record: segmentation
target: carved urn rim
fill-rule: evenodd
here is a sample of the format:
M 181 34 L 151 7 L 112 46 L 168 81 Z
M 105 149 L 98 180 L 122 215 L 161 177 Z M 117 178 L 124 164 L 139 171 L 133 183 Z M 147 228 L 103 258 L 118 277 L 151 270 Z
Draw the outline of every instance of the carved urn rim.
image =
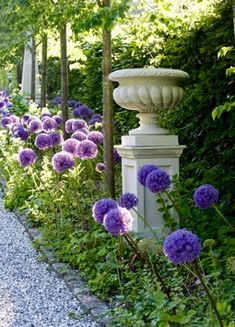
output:
M 189 75 L 185 72 L 181 70 L 176 69 L 162 68 L 132 68 L 128 69 L 125 69 L 117 70 L 109 74 L 109 78 L 110 80 L 119 82 L 122 78 L 123 79 L 131 77 L 164 77 L 171 78 L 179 80 L 182 80 L 189 77 Z

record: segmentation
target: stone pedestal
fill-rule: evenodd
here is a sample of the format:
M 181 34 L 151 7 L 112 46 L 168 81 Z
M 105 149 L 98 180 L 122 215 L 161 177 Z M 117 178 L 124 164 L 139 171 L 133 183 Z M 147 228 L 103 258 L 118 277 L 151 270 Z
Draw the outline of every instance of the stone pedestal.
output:
M 24 51 L 23 66 L 22 74 L 21 89 L 24 94 L 25 98 L 27 102 L 30 100 L 31 96 L 30 97 L 31 91 L 31 81 L 32 61 L 32 54 L 30 50 L 31 47 L 32 49 L 32 40 L 33 39 L 29 40 L 26 46 Z M 39 75 L 37 61 L 36 59 L 35 68 L 35 101 L 38 105 L 40 102 L 40 86 Z
M 184 148 L 184 146 L 178 144 L 178 137 L 174 135 L 169 135 L 169 131 L 158 126 L 158 116 L 160 111 L 176 106 L 183 96 L 184 92 L 180 84 L 182 80 L 188 77 L 188 74 L 182 71 L 173 69 L 149 68 L 145 69 L 138 68 L 134 69 L 124 69 L 113 72 L 108 76 L 111 80 L 119 82 L 119 86 L 115 89 L 113 95 L 117 104 L 126 109 L 138 111 L 139 127 L 133 130 L 129 131 L 129 135 L 122 137 L 122 145 L 115 146 L 122 159 L 122 187 L 123 193 L 129 192 L 133 193 L 138 197 L 139 202 L 137 209 L 138 213 L 146 219 L 149 225 L 160 234 L 164 226 L 164 222 L 156 200 L 156 195 L 152 193 L 139 183 L 137 179 L 137 174 L 140 168 L 146 164 L 153 164 L 167 171 L 170 176 L 179 174 L 179 158 Z M 133 210 L 133 215 L 135 219 L 134 231 L 146 236 L 151 234 L 144 222 L 143 222 Z M 177 220 L 176 214 L 172 211 L 173 217 Z
M 122 189 L 123 193 L 128 192 L 134 193 L 139 198 L 139 203 L 136 210 L 144 217 L 155 231 L 161 236 L 164 223 L 162 217 L 162 213 L 158 210 L 159 206 L 156 200 L 156 195 L 152 193 L 138 182 L 137 177 L 137 173 L 142 166 L 146 164 L 153 164 L 167 171 L 171 177 L 179 173 L 179 158 L 185 146 L 179 145 L 178 142 L 178 137 L 174 135 L 166 135 L 162 136 L 158 135 L 130 135 L 122 137 L 122 144 L 115 147 L 122 158 Z M 148 236 L 153 235 L 149 229 L 133 210 L 132 212 L 134 219 L 135 217 L 134 231 L 143 235 Z M 176 220 L 178 219 L 176 212 L 172 212 Z

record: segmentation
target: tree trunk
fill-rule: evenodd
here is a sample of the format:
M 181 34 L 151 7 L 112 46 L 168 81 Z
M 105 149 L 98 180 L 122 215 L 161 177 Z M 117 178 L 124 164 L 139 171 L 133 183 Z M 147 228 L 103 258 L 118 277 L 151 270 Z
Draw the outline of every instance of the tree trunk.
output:
M 60 36 L 61 56 L 61 107 L 62 111 L 63 127 L 64 138 L 66 139 L 68 138 L 68 134 L 66 132 L 65 127 L 65 123 L 68 119 L 69 118 L 68 111 L 68 72 L 67 51 L 67 41 L 66 24 L 61 25 Z
M 233 8 L 233 17 L 234 31 L 234 38 L 235 36 L 235 0 L 233 0 L 232 4 Z
M 31 50 L 32 58 L 31 77 L 31 98 L 34 102 L 35 100 L 35 85 L 36 87 L 35 79 L 36 63 L 36 49 L 35 38 L 33 34 L 32 39 L 32 46 Z
M 42 108 L 46 106 L 47 87 L 47 34 L 43 34 L 42 39 L 42 69 L 41 88 L 41 106 Z
M 102 39 L 103 43 L 102 48 L 102 57 L 103 79 L 103 121 L 104 143 L 104 162 L 107 168 L 106 172 L 106 176 L 107 184 L 111 197 L 115 198 L 115 190 L 114 169 L 113 146 L 113 125 L 112 92 L 112 85 L 108 77 L 111 72 L 112 67 L 111 46 L 111 29 L 103 29 L 102 34 Z M 103 0 L 103 6 L 110 8 L 110 0 Z

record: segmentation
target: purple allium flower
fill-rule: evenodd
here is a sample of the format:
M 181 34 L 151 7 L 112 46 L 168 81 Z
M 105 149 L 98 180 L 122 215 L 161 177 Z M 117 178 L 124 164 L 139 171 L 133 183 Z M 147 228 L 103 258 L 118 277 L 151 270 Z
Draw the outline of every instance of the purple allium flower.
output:
M 73 122 L 76 120 L 74 119 L 70 119 L 66 121 L 65 125 L 65 129 L 67 133 L 73 133 Z
M 52 103 L 56 105 L 62 104 L 61 103 L 61 97 L 59 96 L 57 96 L 53 98 Z
M 22 117 L 22 123 L 27 124 L 27 123 L 31 116 L 30 114 L 24 114 Z
M 14 125 L 13 123 L 10 130 L 13 137 L 18 137 L 18 134 L 19 130 L 24 130 L 24 126 L 23 125 L 18 123 L 14 123 Z
M 68 103 L 68 107 L 71 108 L 75 108 L 75 107 L 77 103 L 77 101 L 75 100 L 69 100 Z
M 119 202 L 120 206 L 125 208 L 129 210 L 130 209 L 131 209 L 136 206 L 137 206 L 137 205 L 139 201 L 135 194 L 127 192 L 127 193 L 122 194 L 122 195 L 119 200 Z
M 10 124 L 12 124 L 13 123 L 11 117 L 6 116 L 2 118 L 1 123 L 2 127 L 4 128 L 8 128 Z
M 82 119 L 78 119 L 77 121 L 77 119 L 73 121 L 72 126 L 73 132 L 75 132 L 82 129 L 83 128 L 87 128 L 87 126 L 86 122 Z
M 215 189 L 212 185 L 208 184 L 203 184 L 205 185 L 202 185 L 196 189 L 194 194 L 193 197 L 195 205 L 201 209 L 206 209 L 208 208 L 218 201 L 219 195 L 217 189 Z
M 129 210 L 120 207 L 116 209 L 111 209 L 104 217 L 103 224 L 105 228 L 111 235 L 115 236 L 122 235 L 132 230 L 133 228 L 133 218 Z
M 84 140 L 80 142 L 77 147 L 77 156 L 82 160 L 92 159 L 96 157 L 98 152 L 97 145 L 93 142 L 88 140 Z
M 67 152 L 71 154 L 73 157 L 77 156 L 77 148 L 80 142 L 76 139 L 74 138 L 70 138 L 68 139 L 63 143 L 62 150 Z
M 54 170 L 59 173 L 63 172 L 73 167 L 75 163 L 71 154 L 65 151 L 63 151 L 56 153 L 52 158 L 52 165 Z
M 42 123 L 39 119 L 35 119 L 31 121 L 30 122 L 28 125 L 29 130 L 34 133 L 40 133 L 42 130 Z
M 35 153 L 32 149 L 28 148 L 25 148 L 20 151 L 18 155 L 18 160 L 22 167 L 25 167 L 30 165 L 35 162 L 36 158 L 36 154 Z
M 82 117 L 80 118 L 87 120 L 85 119 L 90 119 L 92 117 L 93 113 L 93 112 L 90 108 L 85 105 L 81 105 L 75 109 L 73 113 L 74 117 Z
M 87 135 L 88 133 L 89 135 L 89 130 L 85 128 L 82 128 L 80 131 Z
M 194 261 L 199 255 L 200 253 L 201 248 L 201 244 L 199 239 L 196 235 L 189 231 L 185 229 L 180 229 L 176 231 L 175 231 L 167 236 L 166 240 L 164 242 L 163 247 L 164 253 L 172 263 L 176 264 L 181 264 Z
M 10 116 L 13 122 L 14 123 L 18 123 L 16 124 L 20 123 L 20 121 L 19 117 L 18 117 L 15 115 L 11 114 Z
M 77 102 L 75 106 L 75 108 L 77 108 L 83 105 L 83 103 L 78 101 Z
M 18 137 L 25 141 L 26 140 L 28 139 L 29 135 L 28 131 L 25 129 L 19 129 L 18 132 L 17 138 Z
M 60 145 L 63 141 L 63 137 L 60 133 L 54 132 L 53 132 L 48 135 L 51 137 L 52 141 L 52 146 Z
M 6 104 L 8 108 L 12 108 L 13 107 L 13 103 L 9 101 L 8 100 Z
M 94 203 L 92 210 L 92 215 L 97 222 L 101 224 L 103 224 L 103 220 L 105 215 L 112 209 L 118 208 L 118 204 L 112 199 L 108 198 L 104 198 Z
M 154 193 L 158 193 L 167 189 L 170 185 L 170 183 L 171 183 L 169 174 L 164 170 L 163 170 L 159 168 L 152 171 L 152 172 L 147 175 L 146 182 L 146 186 L 150 191 Z
M 49 132 L 54 131 L 57 127 L 57 125 L 56 121 L 52 118 L 48 117 L 47 119 L 43 120 L 42 127 L 45 132 Z
M 5 106 L 5 102 L 4 101 L 0 101 L 0 109 L 4 108 Z
M 117 165 L 121 160 L 121 159 L 120 155 L 119 155 L 117 150 L 115 148 L 113 152 L 114 164 Z
M 95 114 L 95 116 L 94 114 L 89 122 L 90 125 L 95 125 L 95 123 L 102 123 L 103 118 L 102 117 L 100 114 Z
M 103 133 L 102 133 L 98 131 L 94 131 L 90 132 L 87 136 L 87 139 L 93 142 L 97 145 L 102 143 L 104 138 Z
M 80 131 L 75 131 L 77 132 L 73 133 L 71 137 L 77 139 L 79 141 L 85 140 L 86 138 L 86 134 L 84 132 Z
M 30 122 L 36 119 L 37 121 L 38 119 L 38 117 L 34 116 L 30 116 L 27 120 L 27 124 L 28 126 Z
M 148 174 L 152 172 L 154 170 L 158 169 L 158 167 L 152 164 L 147 164 L 143 166 L 139 169 L 137 176 L 137 180 L 138 178 L 139 183 L 145 186 L 146 186 L 146 181 Z
M 61 125 L 63 120 L 61 119 L 63 118 L 58 115 L 54 115 L 56 116 L 51 117 L 56 121 L 57 125 Z
M 107 167 L 106 166 L 104 163 L 97 163 L 95 169 L 97 172 L 101 173 L 105 171 Z
M 43 150 L 45 150 L 53 146 L 53 142 L 51 137 L 49 137 L 51 136 L 45 133 L 40 133 L 42 134 L 38 134 L 35 140 L 35 145 L 38 149 Z
M 48 111 L 46 111 L 41 114 L 41 118 L 45 117 L 49 117 L 50 119 L 52 116 L 52 114 Z

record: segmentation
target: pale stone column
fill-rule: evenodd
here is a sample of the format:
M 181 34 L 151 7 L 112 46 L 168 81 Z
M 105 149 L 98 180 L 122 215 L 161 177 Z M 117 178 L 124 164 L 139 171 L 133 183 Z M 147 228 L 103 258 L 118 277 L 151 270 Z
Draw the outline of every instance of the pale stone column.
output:
M 32 39 L 30 39 L 27 43 L 24 50 L 23 65 L 22 74 L 21 89 L 24 94 L 25 94 L 25 98 L 27 102 L 30 100 L 31 86 L 31 80 L 32 60 L 32 54 L 30 50 L 31 47 L 32 49 Z M 35 68 L 35 101 L 38 105 L 40 102 L 40 86 L 39 75 L 37 61 L 36 59 Z
M 177 135 L 168 135 L 169 131 L 157 126 L 157 115 L 159 111 L 177 104 L 183 96 L 183 90 L 178 85 L 180 80 L 188 76 L 186 73 L 178 70 L 164 69 L 126 69 L 113 72 L 110 75 L 110 79 L 119 82 L 119 87 L 114 90 L 114 99 L 121 107 L 139 111 L 140 127 L 129 132 L 129 135 L 123 136 L 121 145 L 114 146 L 122 158 L 122 192 L 132 192 L 138 197 L 139 203 L 136 210 L 144 217 L 155 231 L 161 236 L 164 222 L 156 200 L 156 195 L 150 192 L 137 181 L 137 174 L 140 168 L 146 164 L 153 164 L 167 171 L 171 177 L 179 173 L 179 158 L 185 146 L 179 144 Z M 133 210 L 132 212 L 135 219 L 134 228 L 135 232 L 145 236 L 151 235 L 149 229 Z M 178 217 L 173 210 L 172 213 L 177 221 Z

